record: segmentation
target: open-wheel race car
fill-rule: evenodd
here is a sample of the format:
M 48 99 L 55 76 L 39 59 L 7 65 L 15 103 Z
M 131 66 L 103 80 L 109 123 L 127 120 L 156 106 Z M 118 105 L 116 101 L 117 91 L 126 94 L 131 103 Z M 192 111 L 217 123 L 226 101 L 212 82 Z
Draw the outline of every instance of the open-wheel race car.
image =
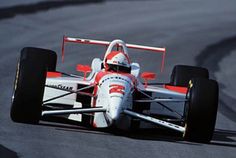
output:
M 10 115 L 12 120 L 16 122 L 36 124 L 43 118 L 49 116 L 60 116 L 72 120 L 88 124 L 96 128 L 105 128 L 113 126 L 120 129 L 144 128 L 148 126 L 157 127 L 164 127 L 182 133 L 184 139 L 189 141 L 202 142 L 209 142 L 212 138 L 215 126 L 218 103 L 218 85 L 216 81 L 209 79 L 209 74 L 207 69 L 199 67 L 180 65 L 176 65 L 173 69 L 169 83 L 157 84 L 149 84 L 149 80 L 155 80 L 155 73 L 149 72 L 144 72 L 140 74 L 140 65 L 137 63 L 132 63 L 129 58 L 128 49 L 136 49 L 146 51 L 162 53 L 161 71 L 163 69 L 166 50 L 162 48 L 130 44 L 126 44 L 121 40 L 115 40 L 111 42 L 105 41 L 76 38 L 68 37 L 64 36 L 62 47 L 62 58 L 64 58 L 64 50 L 65 44 L 71 42 L 81 44 L 87 44 L 98 45 L 107 47 L 105 54 L 103 59 L 93 58 L 91 66 L 77 64 L 77 70 L 84 73 L 83 75 L 65 73 L 57 71 L 56 67 L 57 59 L 57 55 L 54 51 L 38 48 L 27 47 L 22 49 L 20 57 L 18 62 L 14 86 L 14 90 Z M 172 116 L 163 114 L 158 110 L 155 111 L 155 107 L 160 107 L 173 114 Z M 182 114 L 171 107 L 183 106 Z

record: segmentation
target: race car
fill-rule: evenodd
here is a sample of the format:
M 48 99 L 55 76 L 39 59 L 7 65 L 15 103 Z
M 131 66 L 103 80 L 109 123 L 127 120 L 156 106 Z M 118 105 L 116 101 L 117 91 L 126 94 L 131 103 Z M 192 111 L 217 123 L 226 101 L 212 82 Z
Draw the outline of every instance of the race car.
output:
M 57 59 L 57 55 L 54 51 L 40 48 L 27 47 L 22 49 L 20 57 L 17 66 L 10 116 L 14 122 L 37 124 L 43 118 L 52 116 L 62 117 L 71 120 L 77 121 L 95 128 L 105 128 L 114 127 L 127 130 L 136 128 L 157 127 L 164 127 L 180 133 L 185 140 L 206 143 L 212 140 L 216 119 L 218 103 L 218 85 L 216 81 L 209 78 L 209 73 L 207 69 L 200 67 L 181 65 L 176 65 L 173 69 L 169 83 L 150 83 L 150 81 L 155 79 L 156 74 L 152 72 L 144 72 L 140 73 L 141 69 L 139 63 L 132 62 L 129 56 L 128 50 L 132 49 L 158 53 L 162 54 L 161 69 L 163 72 L 166 52 L 166 48 L 153 47 L 126 43 L 121 40 L 105 41 L 70 37 L 64 36 L 62 46 L 62 60 L 64 60 L 65 43 L 73 43 L 91 45 L 95 45 L 107 48 L 103 59 L 97 58 L 93 58 L 91 66 L 79 64 L 76 67 L 78 74 L 70 74 L 56 70 Z M 175 108 L 183 107 L 181 113 Z M 170 113 L 162 113 L 163 109 Z M 77 75 L 81 72 L 84 75 Z

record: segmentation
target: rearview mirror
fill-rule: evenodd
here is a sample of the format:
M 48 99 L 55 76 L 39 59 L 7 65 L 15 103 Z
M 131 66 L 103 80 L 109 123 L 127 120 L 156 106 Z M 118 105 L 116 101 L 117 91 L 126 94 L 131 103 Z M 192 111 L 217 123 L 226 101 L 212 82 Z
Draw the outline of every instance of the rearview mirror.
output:
M 148 84 L 148 80 L 155 80 L 156 76 L 156 74 L 152 72 L 144 72 L 141 74 L 141 78 L 144 79 L 144 83 L 145 87 L 146 88 Z
M 82 72 L 84 73 L 84 77 L 83 80 L 86 80 L 87 73 L 92 71 L 91 67 L 88 65 L 86 65 L 78 64 L 76 68 L 77 71 Z

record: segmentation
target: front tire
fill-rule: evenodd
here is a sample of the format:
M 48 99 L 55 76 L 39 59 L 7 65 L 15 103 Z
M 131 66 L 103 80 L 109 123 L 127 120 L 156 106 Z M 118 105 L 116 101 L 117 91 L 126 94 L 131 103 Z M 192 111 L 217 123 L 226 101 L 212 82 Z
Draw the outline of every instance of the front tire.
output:
M 213 80 L 209 80 L 204 78 L 195 78 L 190 81 L 189 88 L 187 96 L 188 102 L 186 102 L 185 107 L 185 117 L 186 121 L 185 124 L 186 130 L 184 134 L 184 138 L 189 141 L 208 143 L 212 138 L 214 131 L 214 130 L 216 119 L 218 104 L 218 95 L 219 91 L 217 82 Z
M 50 50 L 35 48 L 27 47 L 22 49 L 19 61 L 17 65 L 16 77 L 15 78 L 14 90 L 12 99 L 12 103 L 10 115 L 12 120 L 16 122 L 28 123 L 32 123 L 34 124 L 39 122 L 41 116 L 42 98 L 43 100 L 44 89 L 46 77 L 46 71 L 55 71 L 56 67 L 56 57 L 57 59 L 56 53 Z

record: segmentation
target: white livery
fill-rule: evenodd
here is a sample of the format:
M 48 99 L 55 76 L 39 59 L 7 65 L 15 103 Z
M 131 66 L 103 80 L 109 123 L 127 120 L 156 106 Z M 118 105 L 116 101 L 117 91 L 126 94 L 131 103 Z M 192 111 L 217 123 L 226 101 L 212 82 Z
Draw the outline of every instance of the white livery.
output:
M 13 96 L 13 101 L 11 113 L 12 119 L 17 122 L 37 122 L 42 118 L 48 116 L 60 116 L 72 120 L 88 124 L 97 128 L 105 128 L 113 126 L 121 129 L 125 129 L 149 127 L 162 127 L 171 129 L 181 133 L 189 140 L 199 140 L 203 142 L 210 140 L 213 133 L 212 129 L 203 130 L 199 128 L 198 134 L 203 135 L 204 139 L 202 140 L 192 130 L 195 126 L 200 127 L 199 125 L 191 124 L 188 119 L 195 121 L 195 115 L 193 118 L 189 115 L 194 115 L 195 111 L 191 111 L 191 106 L 197 104 L 202 104 L 202 99 L 197 98 L 192 94 L 203 95 L 194 90 L 195 87 L 201 87 L 200 91 L 204 91 L 203 88 L 214 83 L 204 76 L 205 70 L 202 68 L 186 66 L 176 66 L 172 74 L 170 83 L 149 85 L 148 80 L 155 80 L 155 73 L 149 72 L 140 72 L 140 67 L 138 63 L 133 63 L 129 57 L 128 49 L 139 49 L 158 53 L 162 53 L 161 71 L 163 72 L 165 55 L 165 48 L 152 47 L 132 44 L 127 44 L 121 40 L 115 40 L 111 42 L 95 40 L 68 37 L 64 37 L 62 48 L 62 60 L 64 60 L 64 51 L 65 43 L 69 42 L 85 44 L 89 44 L 106 46 L 107 48 L 103 59 L 96 58 L 92 60 L 91 66 L 87 65 L 77 65 L 77 70 L 85 74 L 81 76 L 57 71 L 54 65 L 57 62 L 51 62 L 54 57 L 50 57 L 50 61 L 45 62 L 45 57 L 40 64 L 47 68 L 45 77 L 42 70 L 42 76 L 35 77 L 35 80 L 42 81 L 43 86 L 34 87 L 40 92 L 42 91 L 42 98 L 38 100 L 41 107 L 34 114 L 39 116 L 35 118 L 22 110 L 27 116 L 18 116 L 20 112 L 15 110 L 23 101 L 20 97 L 19 87 L 30 86 L 17 82 L 23 75 L 21 71 L 17 71 L 15 87 L 15 92 Z M 29 61 L 30 65 L 34 65 L 31 58 L 24 61 L 23 58 L 37 49 L 23 50 L 22 60 L 18 69 L 23 69 L 24 62 Z M 216 99 L 217 95 L 213 99 L 209 99 L 208 103 L 217 107 Z M 211 117 L 212 121 L 208 124 L 215 124 L 216 110 L 217 109 L 213 109 L 215 112 Z M 209 88 L 213 93 L 218 93 L 216 86 L 214 85 Z M 39 72 L 43 66 L 35 66 Z M 199 107 L 197 112 L 202 112 L 204 108 Z M 192 75 L 186 77 L 190 71 L 191 69 Z M 25 105 L 21 107 L 27 109 L 30 107 Z M 33 97 L 37 98 L 37 95 L 29 94 Z M 196 77 L 201 77 L 201 79 L 193 79 Z M 185 73 L 180 74 L 180 70 Z M 207 97 L 204 92 L 204 97 Z M 46 50 L 39 50 L 42 52 Z M 18 85 L 23 84 L 23 86 Z

